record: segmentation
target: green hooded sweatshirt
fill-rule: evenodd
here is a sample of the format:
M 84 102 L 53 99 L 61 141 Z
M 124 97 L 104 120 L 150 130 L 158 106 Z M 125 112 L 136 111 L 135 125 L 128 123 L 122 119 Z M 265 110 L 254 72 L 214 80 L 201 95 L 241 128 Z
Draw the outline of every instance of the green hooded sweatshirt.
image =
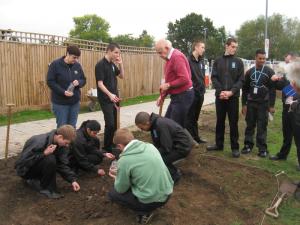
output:
M 173 181 L 168 170 L 163 161 L 159 152 L 152 144 L 143 142 L 137 140 L 133 140 L 126 146 L 125 150 L 120 155 L 118 162 L 117 176 L 114 184 L 115 190 L 119 193 L 124 193 L 131 188 L 132 192 L 139 200 L 141 202 L 145 204 L 155 202 L 165 202 L 167 198 L 173 191 Z

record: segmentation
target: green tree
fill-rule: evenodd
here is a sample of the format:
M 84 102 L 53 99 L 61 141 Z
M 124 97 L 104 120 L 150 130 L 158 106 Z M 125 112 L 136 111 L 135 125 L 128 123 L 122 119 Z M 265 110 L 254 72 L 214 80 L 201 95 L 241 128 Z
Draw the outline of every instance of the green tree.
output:
M 146 30 L 143 30 L 141 35 L 139 36 L 138 41 L 138 46 L 143 47 L 153 47 L 154 43 L 154 37 L 148 34 Z
M 141 47 L 152 47 L 154 43 L 154 37 L 148 34 L 146 30 L 143 30 L 141 36 L 140 34 L 138 38 L 133 37 L 132 34 L 128 34 L 118 35 L 112 39 L 112 41 L 122 45 L 136 46 Z
M 110 27 L 109 23 L 104 19 L 94 14 L 88 14 L 90 15 L 86 15 L 79 17 L 74 17 L 73 20 L 75 24 L 75 28 L 70 31 L 69 35 L 73 38 L 74 38 L 97 41 L 102 42 L 109 42 L 110 38 L 110 36 L 108 32 Z
M 295 19 L 288 18 L 282 15 L 278 14 L 273 14 L 268 21 L 268 36 L 270 40 L 269 58 L 279 60 L 283 58 L 283 55 L 290 51 L 298 52 L 300 49 L 300 24 L 299 20 Z M 265 20 L 264 16 L 259 16 L 257 19 L 244 22 L 236 33 L 239 41 L 239 55 L 244 58 L 250 59 L 254 59 L 255 50 L 259 48 L 264 48 L 264 40 Z
M 206 56 L 209 58 L 214 58 L 223 52 L 224 48 L 223 44 L 225 40 L 226 36 L 225 30 L 224 26 L 218 29 L 213 26 L 213 22 L 208 18 L 204 18 L 201 14 L 192 13 L 178 20 L 173 23 L 169 22 L 168 26 L 168 30 L 167 37 L 173 44 L 173 46 L 179 49 L 186 54 L 190 53 L 192 44 L 195 40 L 199 39 L 206 40 L 206 48 L 207 46 Z

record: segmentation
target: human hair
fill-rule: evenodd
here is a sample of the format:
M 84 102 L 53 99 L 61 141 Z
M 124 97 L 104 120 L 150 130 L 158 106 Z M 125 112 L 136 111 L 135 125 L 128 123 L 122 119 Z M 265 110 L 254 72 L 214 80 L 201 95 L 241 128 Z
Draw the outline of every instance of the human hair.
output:
M 116 48 L 119 49 L 120 49 L 120 46 L 116 43 L 112 43 L 114 42 L 110 43 L 109 43 L 106 49 L 106 52 L 110 51 L 114 51 Z
M 140 124 L 143 125 L 150 121 L 150 115 L 146 112 L 140 112 L 136 115 L 135 119 L 135 123 L 136 125 Z
M 265 55 L 266 54 L 265 50 L 261 49 L 257 49 L 255 55 L 257 56 L 259 54 Z
M 295 83 L 295 84 L 299 89 L 300 87 L 300 58 L 297 58 L 297 59 L 289 64 L 287 71 L 287 76 L 290 81 Z
M 134 137 L 132 133 L 132 132 L 125 128 L 120 128 L 122 129 L 119 129 L 115 132 L 113 140 L 114 144 L 118 145 L 119 144 L 126 146 L 126 145 L 134 139 Z
M 200 40 L 195 40 L 192 44 L 192 51 L 194 51 L 197 45 L 201 44 L 205 44 L 204 41 Z
M 74 141 L 76 137 L 76 131 L 74 127 L 70 125 L 64 125 L 60 127 L 56 130 L 56 134 L 58 135 L 62 135 L 64 139 L 71 141 Z
M 76 46 L 74 45 L 70 45 L 69 47 L 68 45 L 66 52 L 71 55 L 76 55 L 74 56 L 80 57 L 81 53 L 80 49 Z
M 225 44 L 228 46 L 232 44 L 230 43 L 237 43 L 237 40 L 235 38 L 231 37 L 230 37 L 226 40 Z
M 95 120 L 87 120 L 83 122 L 80 127 L 81 128 L 83 127 L 88 128 L 92 131 L 99 131 L 101 130 L 101 126 L 99 122 Z

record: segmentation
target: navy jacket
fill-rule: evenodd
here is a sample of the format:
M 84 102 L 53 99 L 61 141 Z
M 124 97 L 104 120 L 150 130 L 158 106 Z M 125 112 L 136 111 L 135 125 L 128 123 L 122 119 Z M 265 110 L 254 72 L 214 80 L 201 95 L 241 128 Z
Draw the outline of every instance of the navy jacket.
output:
M 47 77 L 47 84 L 51 90 L 51 101 L 56 104 L 63 105 L 72 105 L 80 101 L 81 92 L 80 90 L 86 83 L 86 79 L 83 71 L 81 65 L 77 62 L 70 67 L 69 65 L 64 62 L 64 57 L 54 60 L 49 66 Z M 64 92 L 66 91 L 70 84 L 70 83 L 77 79 L 79 82 L 79 86 L 75 87 L 74 92 L 74 96 L 70 97 L 65 96 Z

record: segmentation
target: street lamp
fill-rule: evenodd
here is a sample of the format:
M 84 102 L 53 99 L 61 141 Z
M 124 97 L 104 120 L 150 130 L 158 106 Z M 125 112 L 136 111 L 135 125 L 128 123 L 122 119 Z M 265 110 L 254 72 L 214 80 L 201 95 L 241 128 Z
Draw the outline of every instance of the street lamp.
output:
M 269 46 L 268 31 L 268 0 L 266 0 L 266 6 L 265 21 L 265 46 L 266 58 L 268 58 L 269 52 Z

